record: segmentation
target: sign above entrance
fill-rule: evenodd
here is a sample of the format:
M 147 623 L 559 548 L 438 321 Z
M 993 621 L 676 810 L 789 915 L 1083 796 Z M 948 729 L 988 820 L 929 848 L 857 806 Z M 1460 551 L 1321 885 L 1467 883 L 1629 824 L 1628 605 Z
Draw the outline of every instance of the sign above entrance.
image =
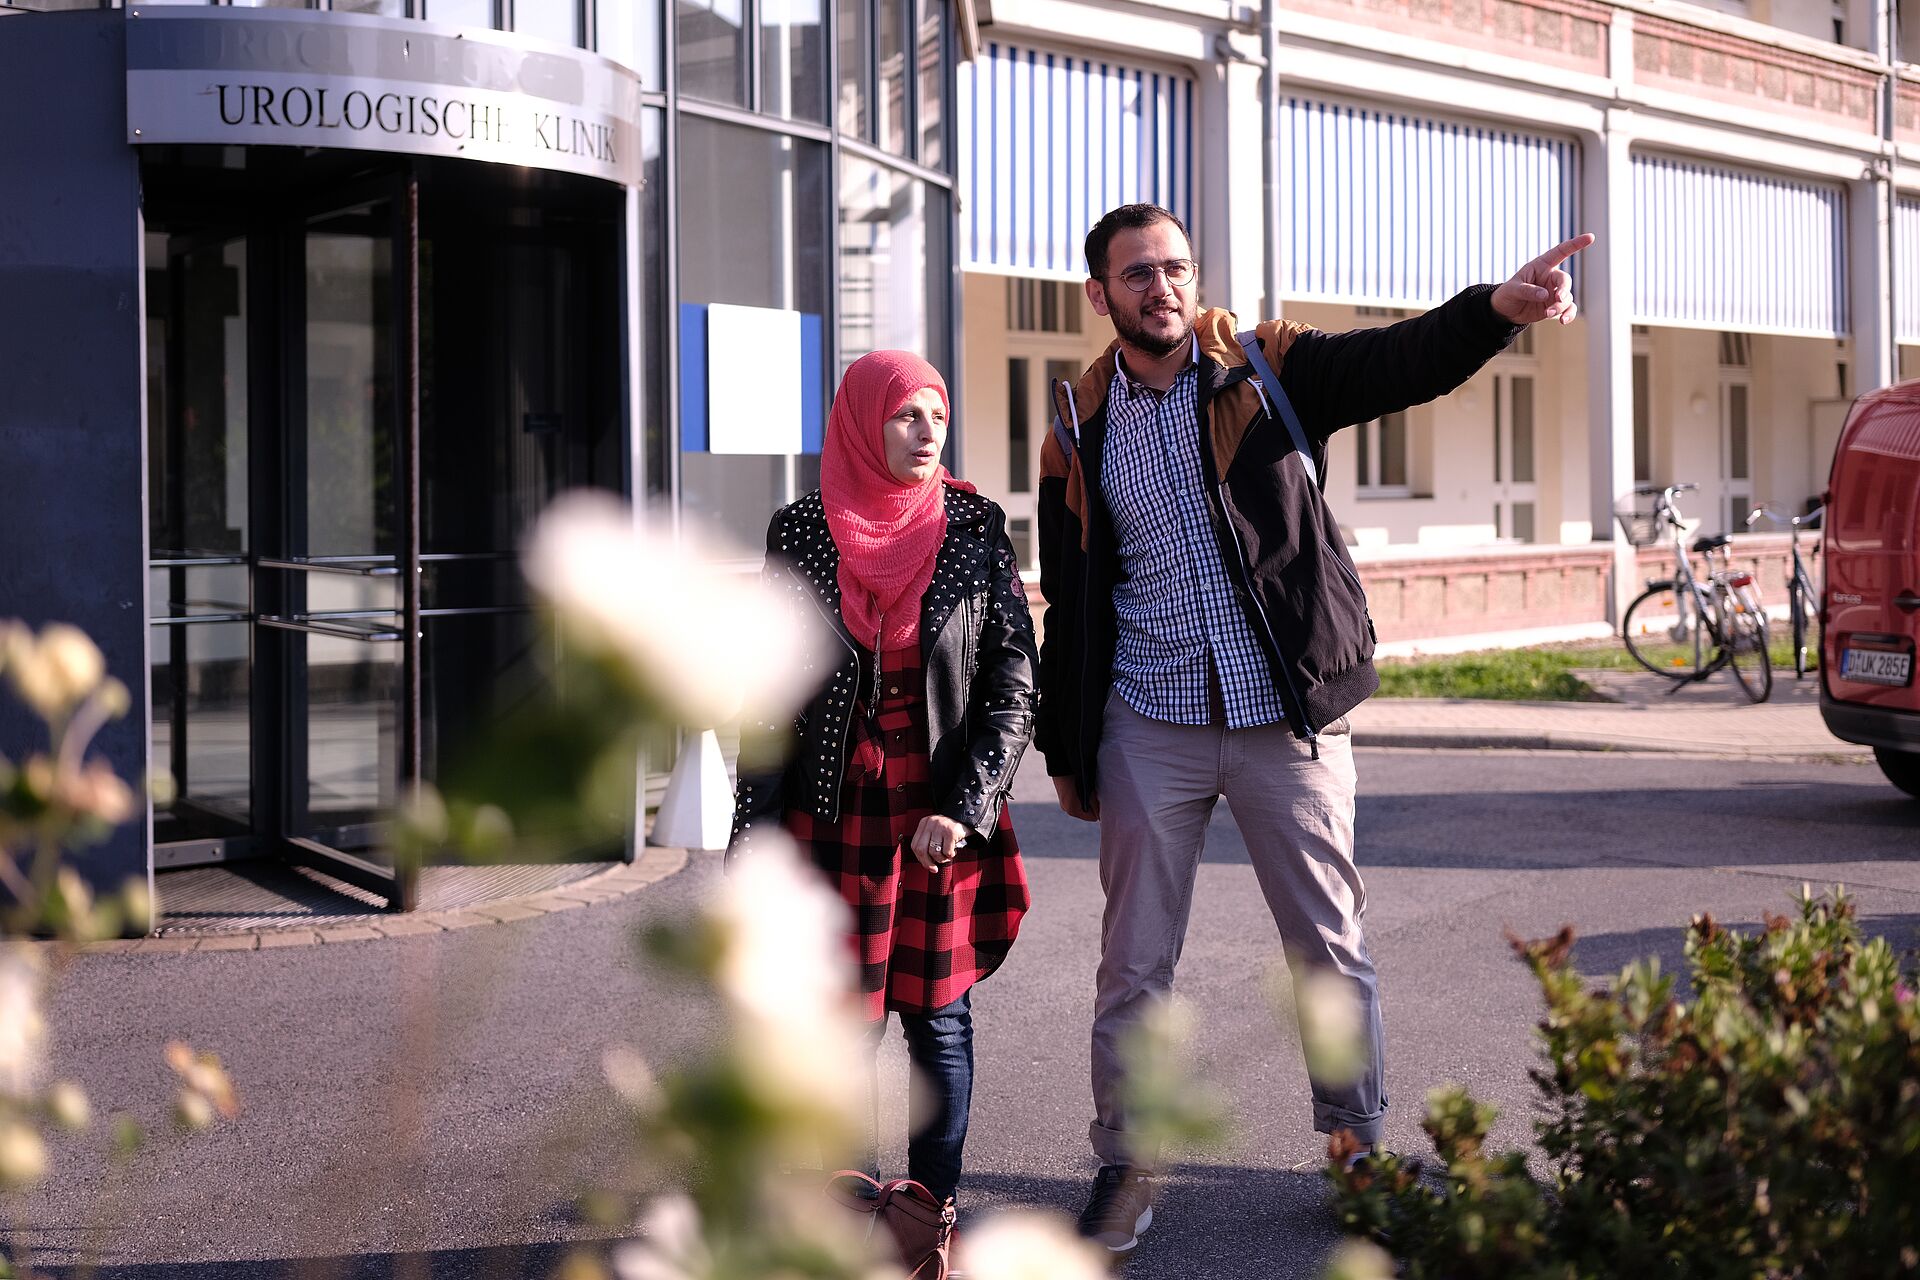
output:
M 339 148 L 473 159 L 575 173 L 629 184 L 639 182 L 639 80 L 632 71 L 599 55 L 497 32 L 338 12 L 208 7 L 136 6 L 127 8 L 127 128 L 131 144 L 248 144 Z

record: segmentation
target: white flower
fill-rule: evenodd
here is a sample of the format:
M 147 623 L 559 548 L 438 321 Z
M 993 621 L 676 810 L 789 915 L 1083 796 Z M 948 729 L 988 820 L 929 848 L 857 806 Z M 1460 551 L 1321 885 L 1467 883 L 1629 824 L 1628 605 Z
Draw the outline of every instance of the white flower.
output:
M 707 909 L 709 917 L 724 929 L 727 941 L 716 980 L 724 996 L 741 1012 L 774 1020 L 818 1018 L 840 1006 L 851 989 L 855 971 L 845 943 L 850 920 L 847 906 L 821 875 L 805 864 L 792 841 L 768 836 L 738 858 Z
M 637 1051 L 623 1044 L 607 1047 L 602 1056 L 602 1069 L 604 1077 L 616 1094 L 629 1104 L 642 1107 L 653 1105 L 658 1096 L 658 1084 L 647 1062 Z
M 1032 1212 L 1011 1212 L 992 1217 L 977 1230 L 969 1230 L 962 1239 L 958 1263 L 973 1280 L 1105 1280 L 1109 1273 L 1107 1255 L 1078 1237 L 1066 1219 Z
M 701 1237 L 701 1224 L 698 1209 L 686 1195 L 663 1196 L 651 1202 L 640 1224 L 643 1238 L 619 1246 L 613 1253 L 613 1268 L 620 1280 L 701 1280 L 711 1272 L 712 1259 Z
M 740 1060 L 769 1098 L 835 1111 L 850 1121 L 857 1118 L 862 1094 L 859 1027 L 850 1003 L 857 975 L 845 941 L 849 924 L 847 906 L 818 873 L 805 864 L 790 841 L 766 838 L 739 858 L 706 911 L 720 928 L 725 941 L 715 976 L 716 987 L 731 1011 Z
M 1348 1238 L 1338 1247 L 1330 1261 L 1326 1273 L 1327 1280 L 1392 1280 L 1396 1274 L 1395 1265 L 1390 1255 L 1376 1245 L 1366 1240 Z
M 63 714 L 97 689 L 105 675 L 105 662 L 100 650 L 82 630 L 67 623 L 52 623 L 43 628 L 37 640 L 23 624 L 10 624 L 0 636 L 0 650 L 4 650 L 4 665 L 21 697 L 43 718 L 52 719 Z
M 565 635 L 585 648 L 620 661 L 640 688 L 658 700 L 687 728 L 713 728 L 748 713 L 769 718 L 789 715 L 818 685 L 813 672 L 826 669 L 828 632 L 818 615 L 799 613 L 764 587 L 758 576 L 720 567 L 718 560 L 741 560 L 638 520 L 624 502 L 603 492 L 578 491 L 561 496 L 542 516 L 527 546 L 523 568 L 531 584 L 555 611 Z
M 44 1177 L 46 1170 L 46 1150 L 40 1135 L 22 1123 L 9 1122 L 0 1126 L 0 1189 L 23 1190 L 36 1184 Z
M 41 971 L 37 955 L 20 944 L 0 948 L 0 1092 L 18 1097 L 32 1091 L 44 1057 L 45 1025 L 39 1006 Z
M 1311 1071 L 1318 1078 L 1334 1084 L 1349 1083 L 1359 1078 L 1367 1063 L 1359 996 L 1353 981 L 1332 970 L 1314 969 L 1302 973 L 1297 979 L 1300 1026 L 1304 1052 Z

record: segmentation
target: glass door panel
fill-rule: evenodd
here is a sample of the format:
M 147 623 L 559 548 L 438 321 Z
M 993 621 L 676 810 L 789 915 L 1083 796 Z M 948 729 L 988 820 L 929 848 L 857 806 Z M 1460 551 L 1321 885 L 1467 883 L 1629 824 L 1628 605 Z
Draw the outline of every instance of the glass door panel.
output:
M 377 847 L 382 817 L 396 803 L 401 772 L 400 714 L 401 652 L 397 634 L 363 622 L 367 638 L 307 633 L 295 642 L 302 651 L 304 718 L 304 771 L 294 812 L 295 828 L 304 836 L 336 850 L 365 853 Z
M 384 817 L 413 773 L 407 687 L 412 653 L 406 623 L 420 591 L 408 573 L 409 387 L 401 376 L 411 335 L 399 322 L 412 292 L 405 268 L 411 216 L 398 194 L 307 219 L 299 232 L 298 302 L 290 306 L 298 363 L 282 455 L 283 553 L 257 562 L 275 577 L 272 610 L 259 616 L 278 646 L 283 838 L 290 855 L 405 903 L 411 888 L 398 880 L 385 845 Z
M 190 235 L 156 231 L 148 235 L 149 599 L 151 634 L 149 681 L 153 712 L 151 760 L 173 779 L 172 796 L 155 807 L 154 832 L 159 865 L 226 858 L 247 852 L 254 804 L 249 539 L 249 318 L 247 304 L 247 240 L 240 236 L 204 230 Z

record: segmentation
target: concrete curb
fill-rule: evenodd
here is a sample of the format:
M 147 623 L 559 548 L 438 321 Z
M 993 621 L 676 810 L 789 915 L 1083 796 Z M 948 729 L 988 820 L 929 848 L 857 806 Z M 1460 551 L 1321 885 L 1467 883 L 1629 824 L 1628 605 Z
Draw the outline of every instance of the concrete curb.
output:
M 686 849 L 646 847 L 632 864 L 617 864 L 578 881 L 528 895 L 484 904 L 444 910 L 403 914 L 371 913 L 311 927 L 294 925 L 242 930 L 99 941 L 79 948 L 82 954 L 107 953 L 148 955 L 219 951 L 246 951 L 424 936 L 473 927 L 516 922 L 619 900 L 685 869 L 691 857 Z

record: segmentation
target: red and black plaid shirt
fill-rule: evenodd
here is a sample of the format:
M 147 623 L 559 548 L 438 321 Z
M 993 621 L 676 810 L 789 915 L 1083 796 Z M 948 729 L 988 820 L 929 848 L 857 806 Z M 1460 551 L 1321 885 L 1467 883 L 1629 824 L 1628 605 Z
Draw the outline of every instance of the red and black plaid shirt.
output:
M 856 917 L 852 944 L 858 956 L 866 1015 L 876 1021 L 888 1011 L 928 1013 L 953 1002 L 1003 962 L 1030 902 L 1027 881 L 1008 813 L 1003 806 L 991 840 L 968 839 L 954 860 L 937 872 L 927 872 L 908 848 L 921 820 L 934 812 L 921 655 L 916 645 L 882 653 L 878 713 L 869 719 L 865 705 L 856 707 L 850 728 L 853 742 L 838 822 L 827 822 L 798 809 L 785 814 L 786 827 L 835 883 Z

